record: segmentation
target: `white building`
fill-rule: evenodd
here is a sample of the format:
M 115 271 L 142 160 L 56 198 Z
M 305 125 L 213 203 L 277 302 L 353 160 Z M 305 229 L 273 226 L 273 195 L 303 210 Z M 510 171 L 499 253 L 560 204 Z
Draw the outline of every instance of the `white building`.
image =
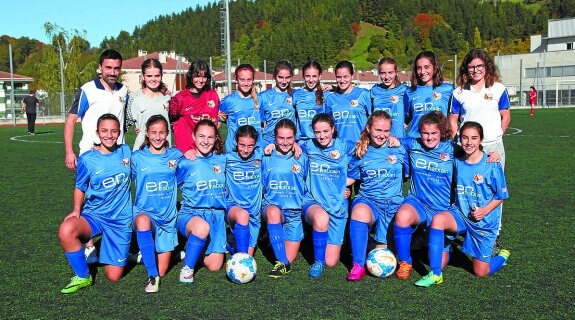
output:
M 509 93 L 512 99 L 512 104 L 527 105 L 527 95 L 530 86 L 534 86 L 538 93 L 538 106 L 554 106 L 575 105 L 575 18 L 548 20 L 548 36 L 536 35 L 531 36 L 531 52 L 526 54 L 507 55 L 495 56 L 495 62 L 498 67 L 503 82 L 509 89 Z

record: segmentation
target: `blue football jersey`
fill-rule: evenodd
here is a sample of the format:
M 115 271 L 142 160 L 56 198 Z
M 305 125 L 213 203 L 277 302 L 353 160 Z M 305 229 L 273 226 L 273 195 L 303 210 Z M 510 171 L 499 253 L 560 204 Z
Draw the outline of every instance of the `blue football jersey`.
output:
M 455 159 L 456 193 L 455 201 L 457 205 L 468 220 L 477 226 L 492 230 L 499 227 L 501 212 L 501 205 L 496 208 L 478 222 L 471 219 L 468 213 L 475 207 L 485 207 L 491 200 L 504 200 L 509 197 L 508 193 L 503 169 L 500 163 L 491 163 L 487 162 L 487 154 L 484 154 L 480 162 L 473 164 L 468 163 L 462 159 Z
M 225 155 L 212 154 L 206 157 L 198 156 L 195 161 L 184 159 L 179 163 L 177 171 L 177 180 L 182 194 L 181 213 L 192 213 L 192 209 L 225 209 L 225 188 L 226 180 L 225 176 L 226 166 L 226 159 Z
M 408 165 L 408 161 L 407 153 L 403 146 L 391 148 L 387 146 L 377 148 L 369 146 L 365 155 L 360 159 L 353 157 L 350 166 L 348 176 L 353 179 L 361 181 L 359 192 L 356 197 L 369 199 L 376 202 L 384 199 L 396 204 L 400 204 L 403 200 L 402 190 L 403 178 L 403 171 Z
M 297 121 L 300 140 L 308 140 L 315 137 L 311 124 L 314 116 L 319 113 L 325 113 L 326 93 L 324 91 L 324 100 L 322 105 L 317 105 L 316 100 L 316 90 L 310 91 L 304 88 L 293 90 L 293 104 L 297 113 Z
M 278 91 L 275 87 L 273 87 L 259 94 L 258 99 L 260 107 L 260 117 L 265 124 L 262 135 L 262 140 L 263 146 L 275 143 L 275 137 L 274 130 L 278 121 L 285 118 L 289 119 L 296 123 L 295 110 L 292 103 L 292 98 L 287 91 L 283 92 Z
M 263 203 L 265 207 L 270 204 L 275 205 L 281 209 L 296 210 L 301 210 L 303 203 L 303 196 L 305 193 L 305 178 L 308 170 L 307 169 L 308 161 L 305 152 L 296 160 L 292 153 L 287 155 L 283 155 L 274 150 L 271 155 L 263 157 L 262 164 L 262 170 L 264 189 Z
M 182 159 L 183 155 L 178 149 L 172 148 L 167 148 L 165 152 L 161 154 L 152 154 L 147 146 L 146 148 L 139 150 L 133 152 L 131 162 L 132 178 L 135 183 L 135 198 L 133 210 L 134 214 L 145 213 L 151 216 L 161 224 L 163 224 L 173 220 L 176 216 L 177 187 L 176 172 L 178 162 Z
M 451 201 L 451 194 L 453 174 L 453 164 L 454 160 L 453 155 L 454 146 L 450 141 L 440 142 L 436 148 L 428 151 L 421 143 L 420 139 L 408 138 L 400 139 L 402 145 L 407 149 L 409 157 L 411 180 L 410 185 L 409 194 L 415 196 L 430 208 L 438 212 L 445 211 L 449 208 Z
M 305 197 L 304 202 L 316 202 L 325 210 L 331 214 L 339 216 L 347 216 L 347 199 L 344 198 L 348 173 L 348 166 L 355 150 L 355 146 L 353 142 L 340 139 L 334 139 L 332 145 L 324 149 L 320 148 L 316 143 L 315 139 L 302 142 L 302 149 L 307 153 L 309 165 L 306 181 L 307 191 Z
M 239 127 L 245 125 L 250 125 L 254 127 L 258 133 L 258 144 L 261 139 L 261 120 L 260 116 L 259 105 L 256 105 L 252 97 L 242 98 L 237 91 L 224 98 L 219 107 L 219 111 L 227 114 L 227 122 L 226 122 L 228 129 L 225 145 L 226 151 L 230 152 L 235 149 L 236 144 L 235 139 L 235 135 Z
M 76 183 L 75 187 L 85 193 L 85 201 L 82 210 L 82 214 L 88 214 L 104 224 L 110 226 L 114 226 L 125 227 L 131 225 L 132 219 L 132 205 L 130 185 L 131 183 L 130 175 L 131 149 L 128 145 L 122 144 L 115 151 L 109 154 L 103 154 L 97 150 L 90 150 L 81 155 L 78 159 L 76 174 Z
M 405 92 L 409 88 L 401 83 L 399 86 L 389 89 L 385 89 L 378 85 L 373 86 L 370 92 L 373 105 L 373 111 L 380 110 L 386 111 L 391 116 L 392 120 L 391 135 L 400 138 L 405 137 L 405 124 L 404 103 L 403 101 Z
M 261 207 L 262 191 L 262 163 L 263 149 L 256 147 L 253 154 L 250 158 L 244 160 L 235 152 L 228 152 L 226 155 L 227 162 L 226 173 L 227 197 L 228 205 L 236 205 L 248 211 L 252 215 L 258 214 Z
M 371 114 L 372 106 L 369 91 L 363 88 L 353 87 L 352 91 L 348 94 L 334 93 L 326 97 L 326 112 L 333 115 L 338 134 L 343 139 L 354 142 L 358 141 L 362 131 L 367 122 L 367 117 Z
M 449 108 L 449 104 L 453 91 L 453 85 L 446 83 L 444 83 L 434 88 L 431 86 L 417 86 L 416 90 L 406 90 L 404 98 L 404 102 L 405 116 L 409 124 L 407 132 L 407 137 L 416 138 L 420 137 L 418 126 L 422 116 L 432 111 L 440 111 L 447 117 Z

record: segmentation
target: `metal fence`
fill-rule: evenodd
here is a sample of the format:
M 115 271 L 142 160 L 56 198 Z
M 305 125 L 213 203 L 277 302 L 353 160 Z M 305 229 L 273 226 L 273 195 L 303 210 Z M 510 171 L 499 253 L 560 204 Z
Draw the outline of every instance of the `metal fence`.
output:
M 575 81 L 571 80 L 559 80 L 553 85 L 549 85 L 540 87 L 536 87 L 537 93 L 537 101 L 536 105 L 540 107 L 566 107 L 575 105 Z M 523 85 L 520 91 L 519 85 L 513 84 L 505 84 L 508 90 L 512 106 L 529 106 L 529 85 Z

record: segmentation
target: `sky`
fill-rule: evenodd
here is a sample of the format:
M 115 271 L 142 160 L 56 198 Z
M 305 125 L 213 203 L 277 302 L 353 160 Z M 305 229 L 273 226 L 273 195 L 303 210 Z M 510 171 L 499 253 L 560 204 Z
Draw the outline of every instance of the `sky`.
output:
M 44 42 L 48 42 L 43 26 L 47 22 L 57 25 L 68 31 L 76 29 L 80 31 L 86 30 L 85 38 L 92 47 L 98 47 L 105 37 L 116 37 L 123 29 L 131 34 L 136 26 L 140 26 L 160 15 L 179 13 L 190 7 L 195 8 L 197 4 L 204 5 L 216 0 L 119 0 L 107 2 L 84 0 L 10 0 L 2 3 L 2 16 L 0 20 L 0 35 L 8 35 L 12 37 L 19 38 L 24 36 Z

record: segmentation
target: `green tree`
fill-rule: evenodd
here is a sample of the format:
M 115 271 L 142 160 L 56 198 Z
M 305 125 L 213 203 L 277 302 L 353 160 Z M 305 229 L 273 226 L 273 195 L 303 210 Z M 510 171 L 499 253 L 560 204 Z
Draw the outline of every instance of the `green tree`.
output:
M 482 48 L 482 44 L 481 35 L 478 27 L 475 27 L 474 32 L 473 43 L 473 47 L 476 48 Z

